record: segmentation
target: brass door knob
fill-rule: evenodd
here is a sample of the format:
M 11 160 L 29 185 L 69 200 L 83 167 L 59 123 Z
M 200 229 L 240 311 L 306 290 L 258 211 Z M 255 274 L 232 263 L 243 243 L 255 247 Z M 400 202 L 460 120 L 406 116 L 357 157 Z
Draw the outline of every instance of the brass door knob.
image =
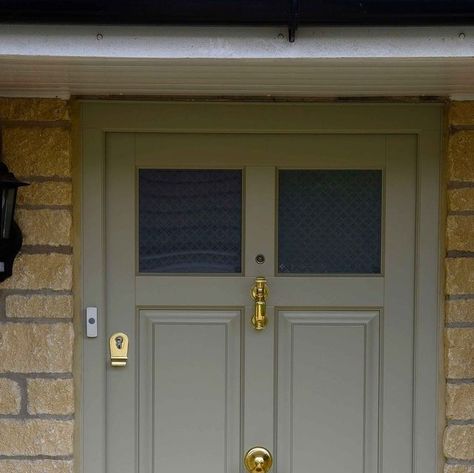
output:
M 244 459 L 244 463 L 245 467 L 249 473 L 267 473 L 271 468 L 273 461 L 272 456 L 268 450 L 262 447 L 253 447 L 246 453 Z

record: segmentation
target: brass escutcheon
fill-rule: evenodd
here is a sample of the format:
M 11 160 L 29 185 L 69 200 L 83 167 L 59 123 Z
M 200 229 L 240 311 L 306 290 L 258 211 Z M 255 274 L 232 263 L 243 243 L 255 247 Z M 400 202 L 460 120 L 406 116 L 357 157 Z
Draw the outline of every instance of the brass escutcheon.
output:
M 128 358 L 128 348 L 129 340 L 126 334 L 121 332 L 117 332 L 112 335 L 109 340 L 111 362 L 111 366 L 116 367 L 122 367 L 126 366 Z

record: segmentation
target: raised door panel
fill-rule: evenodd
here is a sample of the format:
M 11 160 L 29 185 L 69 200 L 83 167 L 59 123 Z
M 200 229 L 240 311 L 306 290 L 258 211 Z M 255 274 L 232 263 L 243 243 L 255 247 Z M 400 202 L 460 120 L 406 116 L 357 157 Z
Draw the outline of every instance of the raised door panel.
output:
M 375 473 L 377 469 L 378 446 L 378 405 L 379 311 L 320 312 L 312 311 L 283 311 L 279 313 L 278 356 L 278 471 L 287 471 L 292 473 L 327 472 Z
M 141 473 L 177 471 L 194 471 L 198 473 L 237 473 L 239 464 L 240 438 L 240 342 L 241 317 L 239 311 L 145 310 L 140 312 L 140 380 L 140 434 L 139 441 Z

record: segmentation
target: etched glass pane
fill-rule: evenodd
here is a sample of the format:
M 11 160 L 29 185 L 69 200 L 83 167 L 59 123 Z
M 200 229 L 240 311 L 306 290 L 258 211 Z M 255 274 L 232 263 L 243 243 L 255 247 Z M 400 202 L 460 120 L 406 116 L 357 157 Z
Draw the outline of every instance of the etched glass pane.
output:
M 242 172 L 238 170 L 180 170 L 140 169 L 139 175 L 139 272 L 168 273 L 241 273 Z
M 279 170 L 278 231 L 278 273 L 359 273 L 363 274 L 380 273 L 381 269 L 382 174 L 381 170 Z

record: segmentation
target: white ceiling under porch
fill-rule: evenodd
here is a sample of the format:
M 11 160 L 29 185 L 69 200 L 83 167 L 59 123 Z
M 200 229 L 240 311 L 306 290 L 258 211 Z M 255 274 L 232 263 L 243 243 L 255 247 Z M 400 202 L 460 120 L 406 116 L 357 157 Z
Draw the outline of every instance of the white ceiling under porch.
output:
M 298 30 L 296 43 L 289 43 L 283 28 L 126 27 L 74 26 L 23 26 L 1 25 L 0 30 L 0 96 L 68 97 L 72 95 L 87 96 L 263 96 L 288 97 L 371 97 L 406 96 L 447 96 L 455 99 L 474 98 L 474 27 L 334 28 L 309 28 Z

